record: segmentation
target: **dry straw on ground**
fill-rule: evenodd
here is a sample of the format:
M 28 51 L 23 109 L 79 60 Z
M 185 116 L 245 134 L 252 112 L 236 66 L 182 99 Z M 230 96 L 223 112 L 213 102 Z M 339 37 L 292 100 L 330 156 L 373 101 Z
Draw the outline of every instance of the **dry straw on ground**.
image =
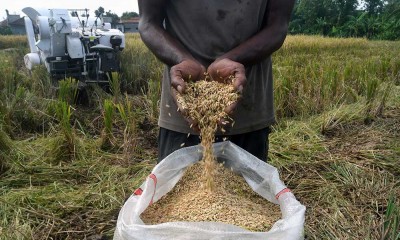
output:
M 148 224 L 155 224 L 168 222 L 185 221 L 195 222 L 204 221 L 210 221 L 227 223 L 243 227 L 252 231 L 268 231 L 274 222 L 280 219 L 280 213 L 279 206 L 272 203 L 256 194 L 245 181 L 242 176 L 237 175 L 222 166 L 216 164 L 216 173 L 218 177 L 214 178 L 215 187 L 213 192 L 203 191 L 201 187 L 202 165 L 196 164 L 187 169 L 183 177 L 174 188 L 174 189 L 156 203 L 152 205 L 143 213 L 141 217 L 144 222 Z
M 188 86 L 184 95 L 178 94 L 177 99 L 178 102 L 187 113 L 187 115 L 197 123 L 200 130 L 201 142 L 203 149 L 204 176 L 207 189 L 213 189 L 213 178 L 215 166 L 215 160 L 213 154 L 212 144 L 221 119 L 225 119 L 229 118 L 228 114 L 225 112 L 225 108 L 236 102 L 239 96 L 232 84 L 227 84 L 214 81 L 207 81 L 207 79 L 201 81 L 188 83 Z M 222 127 L 221 131 L 224 131 Z

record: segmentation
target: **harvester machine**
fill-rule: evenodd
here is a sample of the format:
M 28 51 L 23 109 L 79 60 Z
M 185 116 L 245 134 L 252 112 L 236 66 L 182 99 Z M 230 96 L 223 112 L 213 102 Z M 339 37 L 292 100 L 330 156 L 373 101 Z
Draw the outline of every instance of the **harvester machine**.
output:
M 21 10 L 28 16 L 24 18 L 30 52 L 24 56 L 24 61 L 26 66 L 30 71 L 36 65 L 44 64 L 51 78 L 56 85 L 59 80 L 69 77 L 75 78 L 84 85 L 87 83 L 103 83 L 107 84 L 112 77 L 112 72 L 118 72 L 120 68 L 119 53 L 125 48 L 125 36 L 120 30 L 111 28 L 111 24 L 103 22 L 102 16 L 90 17 L 87 9 L 81 10 L 59 9 L 38 10 L 28 7 Z

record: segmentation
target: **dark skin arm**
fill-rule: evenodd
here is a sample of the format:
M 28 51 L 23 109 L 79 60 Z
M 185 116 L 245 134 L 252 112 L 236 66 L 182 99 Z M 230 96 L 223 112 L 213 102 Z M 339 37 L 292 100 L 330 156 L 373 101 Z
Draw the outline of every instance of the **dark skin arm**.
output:
M 246 66 L 254 64 L 269 56 L 281 47 L 286 37 L 291 14 L 295 1 L 296 0 L 269 0 L 265 14 L 267 17 L 264 21 L 262 30 L 255 35 L 225 54 L 219 57 L 216 61 L 227 58 L 233 61 L 238 62 Z
M 182 93 L 184 92 L 186 86 L 184 82 L 191 81 L 196 81 L 204 78 L 204 73 L 206 72 L 206 68 L 202 65 L 174 38 L 168 33 L 167 33 L 163 27 L 163 23 L 165 16 L 164 9 L 169 0 L 139 0 L 138 2 L 140 14 L 139 31 L 143 41 L 147 46 L 161 61 L 170 66 L 172 66 L 170 74 L 171 76 L 171 84 L 173 88 Z
M 286 37 L 288 25 L 295 0 L 269 0 L 267 7 L 266 18 L 263 24 L 263 29 L 258 33 L 230 51 L 219 57 L 208 67 L 207 71 L 212 79 L 218 81 L 226 82 L 229 76 L 234 75 L 234 85 L 237 90 L 241 92 L 246 83 L 245 66 L 249 66 L 260 61 L 281 47 Z M 164 9 L 169 0 L 138 0 L 141 17 L 139 27 L 139 31 L 144 42 L 151 51 L 163 62 L 172 67 L 170 72 L 171 76 L 171 84 L 174 89 L 182 93 L 185 91 L 185 81 L 196 81 L 204 77 L 205 68 L 175 39 L 164 30 L 163 25 L 163 21 L 165 17 Z M 227 113 L 232 113 L 237 104 L 233 104 L 226 109 Z
M 296 0 L 270 0 L 268 3 L 265 16 L 269 16 L 264 21 L 262 30 L 258 33 L 247 40 L 230 51 L 219 57 L 208 67 L 207 71 L 213 80 L 225 82 L 231 74 L 235 77 L 233 83 L 236 89 L 241 92 L 246 83 L 245 66 L 249 66 L 258 62 L 269 56 L 281 47 L 286 37 L 291 14 L 295 1 Z M 226 109 L 227 113 L 232 113 L 237 104 L 233 104 Z

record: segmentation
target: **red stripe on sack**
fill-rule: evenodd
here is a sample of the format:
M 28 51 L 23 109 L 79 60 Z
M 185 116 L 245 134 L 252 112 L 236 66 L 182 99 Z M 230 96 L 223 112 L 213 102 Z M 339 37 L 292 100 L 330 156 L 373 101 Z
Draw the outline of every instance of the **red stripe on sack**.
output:
M 292 191 L 288 188 L 286 188 L 282 190 L 277 194 L 276 194 L 275 198 L 278 200 L 281 195 L 288 192 L 290 192 Z
M 149 206 L 153 204 L 153 200 L 156 190 L 157 182 L 157 178 L 155 174 L 150 174 L 149 177 L 150 178 L 153 180 L 154 184 L 154 190 L 151 200 L 149 204 Z
M 143 192 L 144 191 L 140 188 L 139 188 L 135 190 L 133 194 L 138 195 L 140 196 Z
M 153 179 L 153 180 L 156 187 L 157 182 L 157 178 L 155 174 L 154 175 L 153 173 L 148 176 L 152 179 Z

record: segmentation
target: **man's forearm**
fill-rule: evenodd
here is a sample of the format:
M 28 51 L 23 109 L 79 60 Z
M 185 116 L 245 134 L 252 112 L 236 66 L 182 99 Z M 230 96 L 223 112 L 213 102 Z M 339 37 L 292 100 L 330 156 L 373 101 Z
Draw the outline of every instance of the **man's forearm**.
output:
M 166 0 L 138 0 L 141 16 L 138 29 L 141 35 L 143 41 L 149 49 L 153 52 L 155 56 L 168 65 L 173 66 L 187 59 L 193 59 L 190 53 L 175 39 L 169 34 L 166 31 L 163 27 L 163 23 L 165 16 L 164 10 L 167 2 Z
M 267 31 L 270 29 L 266 29 L 230 51 L 223 55 L 219 57 L 220 59 L 227 58 L 234 61 L 241 63 L 246 66 L 254 64 L 269 56 L 281 47 L 286 37 L 286 32 L 278 33 L 271 31 Z
M 183 46 L 170 36 L 165 30 L 158 26 L 151 26 L 151 24 L 140 24 L 139 30 L 143 41 L 146 45 L 153 53 L 156 57 L 169 66 L 173 66 L 181 62 L 186 59 L 193 59 L 193 57 L 185 50 Z
M 269 56 L 281 47 L 286 37 L 290 17 L 294 4 L 294 0 L 271 0 L 269 3 L 266 14 L 268 17 L 264 24 L 264 28 L 258 33 L 222 56 L 218 57 L 221 59 L 226 58 L 241 63 L 246 66 L 256 63 Z

